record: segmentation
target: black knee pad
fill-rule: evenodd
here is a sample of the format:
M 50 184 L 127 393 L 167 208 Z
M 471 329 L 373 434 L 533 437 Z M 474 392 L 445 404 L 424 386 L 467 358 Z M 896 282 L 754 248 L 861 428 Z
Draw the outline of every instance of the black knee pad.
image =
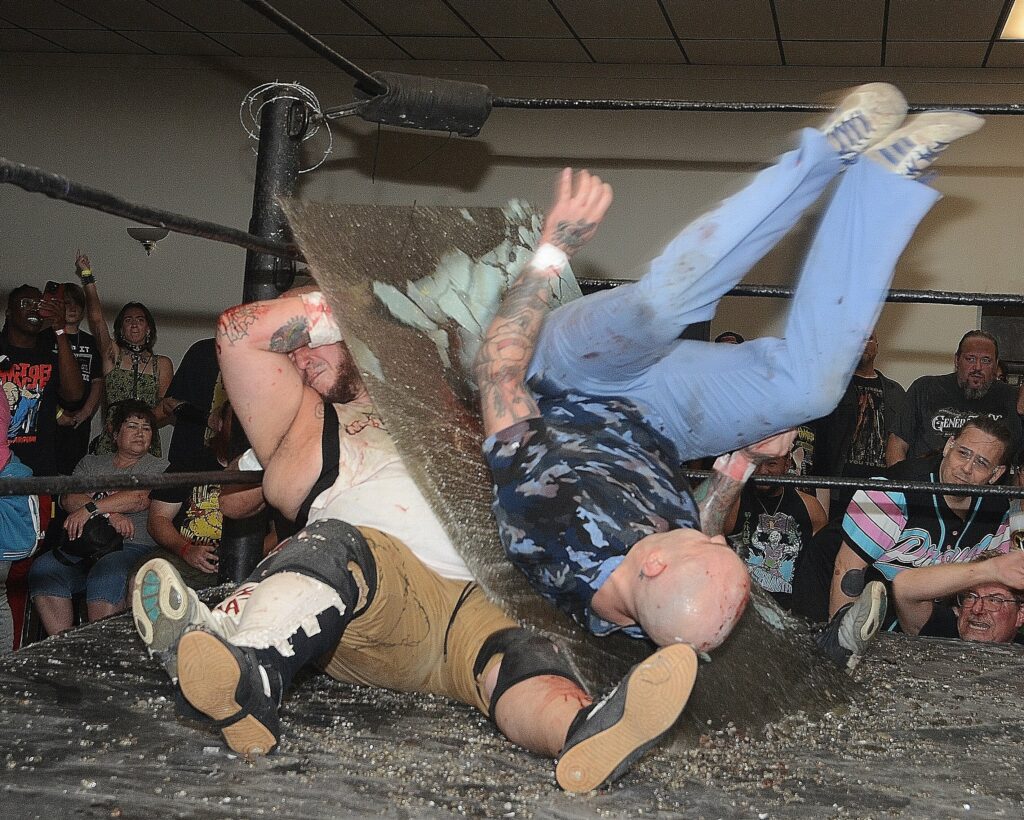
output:
M 332 519 L 322 519 L 310 524 L 285 541 L 256 567 L 246 582 L 259 582 L 271 575 L 283 572 L 294 572 L 311 577 L 336 590 L 353 616 L 360 614 L 374 599 L 377 583 L 376 564 L 366 540 L 358 529 L 347 523 Z M 366 603 L 361 609 L 355 611 L 359 598 L 359 588 L 350 568 L 353 563 L 360 569 L 367 588 Z
M 531 678 L 546 675 L 563 677 L 583 688 L 570 660 L 563 650 L 548 638 L 525 629 L 513 627 L 496 632 L 485 641 L 478 654 L 474 666 L 474 676 L 479 676 L 495 655 L 503 655 L 496 683 L 489 705 L 489 717 L 493 723 L 495 704 L 510 687 Z

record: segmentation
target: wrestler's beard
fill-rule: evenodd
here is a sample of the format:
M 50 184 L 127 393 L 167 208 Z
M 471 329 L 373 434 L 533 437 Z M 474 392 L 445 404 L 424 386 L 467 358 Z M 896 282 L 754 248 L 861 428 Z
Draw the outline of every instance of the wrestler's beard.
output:
M 324 396 L 330 402 L 340 404 L 351 402 L 360 395 L 364 388 L 362 380 L 355 363 L 350 359 L 338 366 L 336 379 L 330 389 Z

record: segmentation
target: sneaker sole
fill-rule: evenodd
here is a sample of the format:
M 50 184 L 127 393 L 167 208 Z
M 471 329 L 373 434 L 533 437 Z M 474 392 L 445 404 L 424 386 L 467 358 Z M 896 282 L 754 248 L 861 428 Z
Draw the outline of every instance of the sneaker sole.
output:
M 841 646 L 852 653 L 847 662 L 847 668 L 852 670 L 857 664 L 866 647 L 882 626 L 887 608 L 887 595 L 885 586 L 881 582 L 873 581 L 866 586 L 861 598 L 854 605 L 855 609 L 849 631 L 841 627 L 838 640 Z
M 184 582 L 173 566 L 163 559 L 152 559 L 144 564 L 136 574 L 133 584 L 132 599 L 132 609 L 135 626 L 150 655 L 156 657 L 161 661 L 173 681 L 177 678 L 176 645 L 193 618 L 192 605 Z
M 201 631 L 185 633 L 179 644 L 178 655 L 179 685 L 184 696 L 196 709 L 216 721 L 228 719 L 240 712 L 243 707 L 236 701 L 236 693 L 242 674 L 235 656 L 223 642 L 212 634 Z M 248 759 L 267 754 L 278 743 L 274 733 L 252 715 L 248 715 L 221 730 L 224 738 L 232 750 Z
M 693 649 L 686 644 L 673 644 L 658 651 L 632 673 L 626 683 L 627 691 L 622 716 L 614 725 L 581 742 L 566 752 L 556 764 L 556 781 L 565 791 L 577 793 L 588 792 L 600 786 L 629 755 L 660 737 L 672 727 L 682 712 L 693 688 L 697 672 L 697 659 Z

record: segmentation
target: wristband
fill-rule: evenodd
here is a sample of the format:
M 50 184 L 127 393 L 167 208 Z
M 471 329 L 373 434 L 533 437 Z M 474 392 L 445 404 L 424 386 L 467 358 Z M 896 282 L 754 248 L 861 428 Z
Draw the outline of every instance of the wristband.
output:
M 66 332 L 64 328 L 55 328 L 53 331 L 56 337 L 57 336 L 65 335 Z
M 750 478 L 756 468 L 754 463 L 738 452 L 732 452 L 718 457 L 713 466 L 714 470 L 737 482 L 744 483 Z
M 78 275 L 83 282 L 90 281 L 94 280 L 94 274 L 90 268 L 86 268 L 81 270 Z
M 539 270 L 554 269 L 560 272 L 568 263 L 569 259 L 568 255 L 561 249 L 549 243 L 543 243 L 536 251 L 529 264 L 533 267 Z
M 91 518 L 99 514 L 99 511 L 97 506 L 94 502 L 90 501 L 85 504 L 84 507 L 89 513 L 89 517 Z
M 331 309 L 322 292 L 316 291 L 311 293 L 305 293 L 300 296 L 306 317 L 310 348 L 314 348 L 343 341 L 340 329 L 333 318 Z

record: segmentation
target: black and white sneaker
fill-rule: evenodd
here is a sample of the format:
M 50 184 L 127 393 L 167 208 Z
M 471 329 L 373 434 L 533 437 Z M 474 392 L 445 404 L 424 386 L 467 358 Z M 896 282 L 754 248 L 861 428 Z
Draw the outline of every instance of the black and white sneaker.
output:
M 697 670 L 697 660 L 694 650 L 687 644 L 674 644 L 662 648 L 634 667 L 618 686 L 602 699 L 581 710 L 569 728 L 565 744 L 556 766 L 556 780 L 565 791 L 580 793 L 586 792 L 617 780 L 649 749 L 671 729 L 682 712 L 694 686 Z
M 887 608 L 887 592 L 884 584 L 879 581 L 870 581 L 855 601 L 845 605 L 839 609 L 816 639 L 817 646 L 834 662 L 842 668 L 850 670 L 855 668 L 869 643 L 874 639 L 884 620 Z
M 178 647 L 179 685 L 182 693 L 190 704 L 213 721 L 214 728 L 220 729 L 228 746 L 248 759 L 269 754 L 276 749 L 280 734 L 279 708 L 282 694 L 281 680 L 277 672 L 259 663 L 254 649 L 232 645 L 219 636 L 199 628 L 188 631 L 181 637 Z
M 887 83 L 870 83 L 855 88 L 840 102 L 837 108 L 820 130 L 845 163 L 851 163 L 861 153 L 890 134 L 902 123 L 907 111 L 906 100 L 898 89 Z

